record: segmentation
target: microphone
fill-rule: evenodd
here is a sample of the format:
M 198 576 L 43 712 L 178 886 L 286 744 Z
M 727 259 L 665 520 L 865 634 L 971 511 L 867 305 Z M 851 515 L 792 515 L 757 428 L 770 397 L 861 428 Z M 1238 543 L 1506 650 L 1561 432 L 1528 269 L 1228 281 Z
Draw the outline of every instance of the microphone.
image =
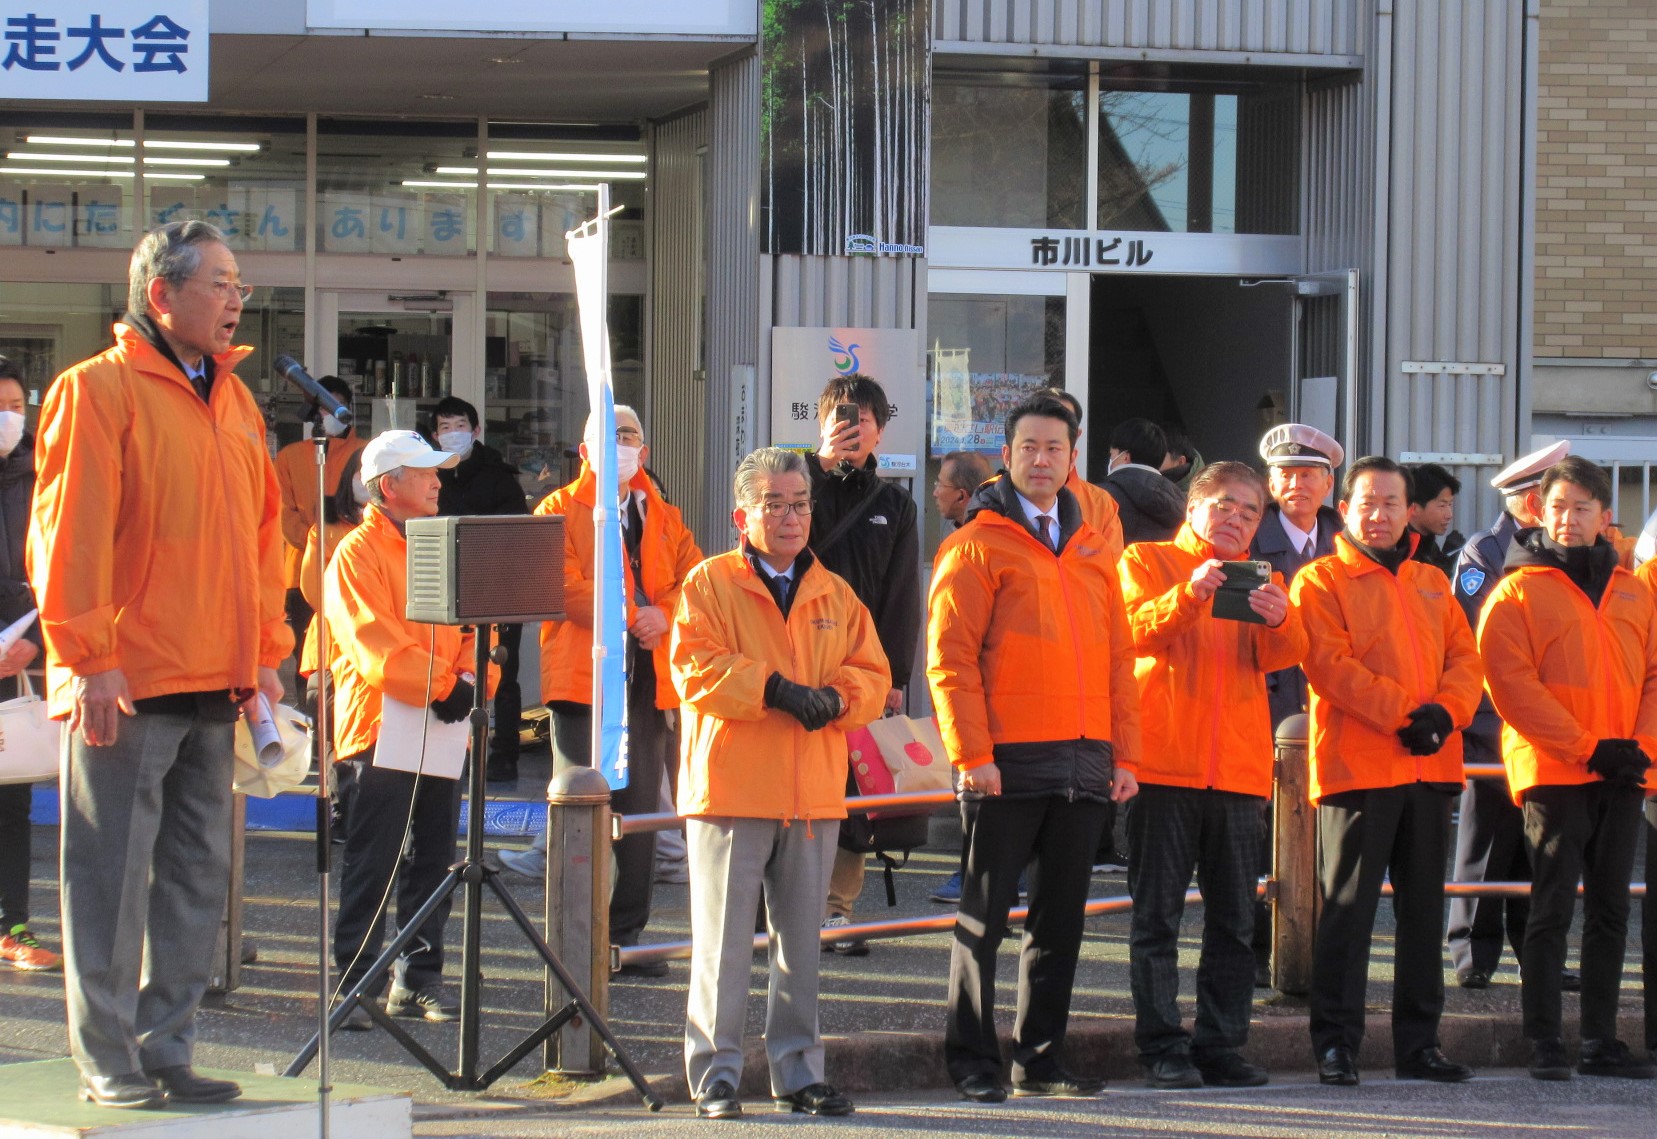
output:
M 339 401 L 337 397 L 306 372 L 302 365 L 288 355 L 278 355 L 272 360 L 275 370 L 313 399 L 322 409 L 344 425 L 350 425 L 354 419 L 349 407 Z

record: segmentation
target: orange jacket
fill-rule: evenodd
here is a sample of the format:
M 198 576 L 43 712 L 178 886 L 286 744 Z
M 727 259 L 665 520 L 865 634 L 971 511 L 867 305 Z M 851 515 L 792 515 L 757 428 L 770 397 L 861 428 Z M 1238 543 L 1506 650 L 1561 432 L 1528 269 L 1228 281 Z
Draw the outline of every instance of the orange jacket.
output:
M 180 369 L 130 327 L 116 324 L 114 347 L 63 372 L 47 391 L 36 438 L 37 475 L 26 554 L 44 633 L 51 714 L 66 717 L 72 709 L 71 678 L 121 668 L 135 700 L 182 692 L 254 688 L 259 666 L 275 667 L 292 651 L 293 639 L 284 619 L 279 495 L 260 410 L 232 369 L 253 350 L 240 346 L 214 358 L 216 380 L 205 404 Z
M 1489 596 L 1480 617 L 1478 640 L 1492 700 L 1502 719 L 1502 753 L 1514 802 L 1522 802 L 1524 792 L 1533 786 L 1582 784 L 1601 780 L 1585 766 L 1599 739 L 1636 739 L 1649 757 L 1657 757 L 1657 603 L 1646 583 L 1619 566 L 1612 573 L 1597 610 L 1586 594 L 1559 569 L 1524 564 L 1508 573 Z
M 1120 563 L 1122 589 L 1138 659 L 1135 670 L 1140 692 L 1144 749 L 1138 771 L 1139 782 L 1270 796 L 1273 782 L 1274 747 L 1264 673 L 1299 664 L 1308 645 L 1298 612 L 1291 606 L 1285 620 L 1276 628 L 1213 617 L 1211 602 L 1197 602 L 1189 580 L 1197 566 L 1216 556 L 1212 546 L 1185 524 L 1171 542 L 1139 542 L 1128 547 Z M 1281 586 L 1282 574 L 1271 576 Z
M 1480 697 L 1482 673 L 1474 638 L 1441 570 L 1407 559 L 1396 576 L 1355 548 L 1344 533 L 1336 538 L 1336 552 L 1302 567 L 1290 588 L 1309 642 L 1303 666 L 1311 691 L 1311 800 L 1352 789 L 1397 786 L 1417 781 L 1463 783 L 1462 734 L 1456 730 L 1436 755 L 1413 757 L 1394 733 L 1408 724 L 1408 713 L 1427 702 L 1443 705 L 1458 730 L 1469 725 Z
M 340 540 L 354 528 L 347 522 L 327 523 L 326 552 L 320 551 L 318 527 L 312 527 L 306 540 L 300 578 L 300 588 L 305 600 L 317 614 L 321 614 L 323 603 L 321 576 L 327 562 L 332 556 Z M 323 622 L 319 616 L 308 623 L 300 651 L 297 669 L 299 675 L 307 677 L 313 674 L 318 666 L 317 642 L 319 627 Z
M 1108 491 L 1081 478 L 1073 466 L 1065 486 L 1078 498 L 1084 520 L 1104 537 L 1104 553 L 1113 565 L 1118 562 L 1124 550 L 1124 537 L 1119 515 L 1120 511 L 1115 499 Z
M 450 694 L 461 674 L 475 673 L 476 664 L 475 634 L 458 626 L 423 624 L 406 619 L 407 540 L 394 522 L 376 506 L 365 506 L 364 521 L 341 540 L 324 573 L 324 615 L 330 627 L 335 698 L 335 755 L 344 760 L 366 751 L 378 739 L 383 696 L 421 707 Z M 498 666 L 491 665 L 487 682 L 491 695 L 499 678 Z
M 1074 496 L 1060 495 L 1059 518 L 1066 538 L 1057 556 L 1022 525 L 992 505 L 1004 492 L 998 479 L 981 487 L 973 501 L 978 510 L 939 546 L 929 596 L 927 676 L 947 752 L 956 768 L 970 769 L 995 761 L 997 746 L 1079 740 L 1110 741 L 1116 766 L 1135 771 L 1141 754 L 1138 691 L 1133 678 L 1134 652 L 1114 563 L 1104 555 L 1107 538 L 1082 518 Z
M 534 508 L 537 515 L 564 515 L 564 620 L 541 623 L 542 699 L 592 703 L 592 657 L 595 476 L 584 462 L 577 480 L 549 494 Z M 703 557 L 679 511 L 661 497 L 650 477 L 641 471 L 633 478 L 632 489 L 645 493 L 644 528 L 639 551 L 644 593 L 671 621 L 684 578 Z M 661 709 L 675 708 L 679 702 L 671 681 L 668 637 L 664 636 L 653 653 L 656 679 L 656 706 Z M 626 619 L 630 625 L 638 609 L 634 599 L 635 585 L 630 565 L 623 559 L 626 594 Z
M 274 461 L 282 502 L 281 523 L 285 542 L 284 561 L 287 587 L 315 590 L 315 585 L 301 583 L 302 557 L 307 536 L 316 524 L 317 495 L 314 441 L 300 440 L 279 450 Z M 328 441 L 324 479 L 327 493 L 331 495 L 337 491 L 342 471 L 350 457 L 367 444 L 353 433 Z
M 710 557 L 694 568 L 683 583 L 671 633 L 671 676 L 682 703 L 681 762 L 676 805 L 681 815 L 808 819 L 843 819 L 848 762 L 845 734 L 880 717 L 892 680 L 871 614 L 844 581 L 811 558 L 796 584 L 787 620 L 741 549 Z M 834 686 L 846 710 L 828 727 L 809 733 L 790 715 L 764 705 L 764 688 L 773 671 L 808 687 Z

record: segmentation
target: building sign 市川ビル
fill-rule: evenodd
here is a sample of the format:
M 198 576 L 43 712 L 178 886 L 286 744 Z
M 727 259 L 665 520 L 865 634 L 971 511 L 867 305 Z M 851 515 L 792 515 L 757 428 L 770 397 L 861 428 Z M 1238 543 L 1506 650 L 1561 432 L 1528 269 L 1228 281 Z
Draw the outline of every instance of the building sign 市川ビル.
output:
M 120 101 L 125 103 L 204 102 L 209 98 L 209 0 L 83 0 L 69 3 L 35 0 L 31 3 L 0 3 L 0 100 Z

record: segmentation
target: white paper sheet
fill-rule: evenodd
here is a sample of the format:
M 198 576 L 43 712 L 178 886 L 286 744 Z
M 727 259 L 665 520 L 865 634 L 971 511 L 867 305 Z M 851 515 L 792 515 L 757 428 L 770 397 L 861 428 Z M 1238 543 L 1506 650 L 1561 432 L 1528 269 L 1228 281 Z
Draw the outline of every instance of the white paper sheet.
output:
M 469 717 L 454 724 L 444 724 L 433 715 L 430 709 L 407 704 L 383 694 L 381 730 L 375 750 L 374 766 L 420 773 L 424 775 L 448 779 L 458 779 L 462 773 L 470 739 L 471 726 Z

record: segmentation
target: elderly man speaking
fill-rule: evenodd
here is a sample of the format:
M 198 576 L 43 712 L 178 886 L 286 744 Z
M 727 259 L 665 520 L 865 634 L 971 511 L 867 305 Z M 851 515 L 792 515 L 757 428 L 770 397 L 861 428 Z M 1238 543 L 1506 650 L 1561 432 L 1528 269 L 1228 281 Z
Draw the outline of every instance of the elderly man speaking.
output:
M 844 805 L 845 733 L 880 717 L 892 680 L 871 615 L 844 580 L 822 567 L 807 548 L 812 506 L 805 460 L 794 452 L 765 447 L 740 462 L 734 482 L 739 547 L 697 565 L 683 585 L 672 632 L 670 665 L 684 715 L 678 809 L 685 816 L 692 894 L 693 953 L 686 1031 L 687 1076 L 699 1117 L 739 1117 L 743 1033 L 753 954 L 754 915 L 763 895 L 772 943 L 765 1037 L 773 1095 L 778 1109 L 820 1115 L 848 1115 L 853 1104 L 824 1081 L 824 1050 L 817 1013 L 819 933 Z

